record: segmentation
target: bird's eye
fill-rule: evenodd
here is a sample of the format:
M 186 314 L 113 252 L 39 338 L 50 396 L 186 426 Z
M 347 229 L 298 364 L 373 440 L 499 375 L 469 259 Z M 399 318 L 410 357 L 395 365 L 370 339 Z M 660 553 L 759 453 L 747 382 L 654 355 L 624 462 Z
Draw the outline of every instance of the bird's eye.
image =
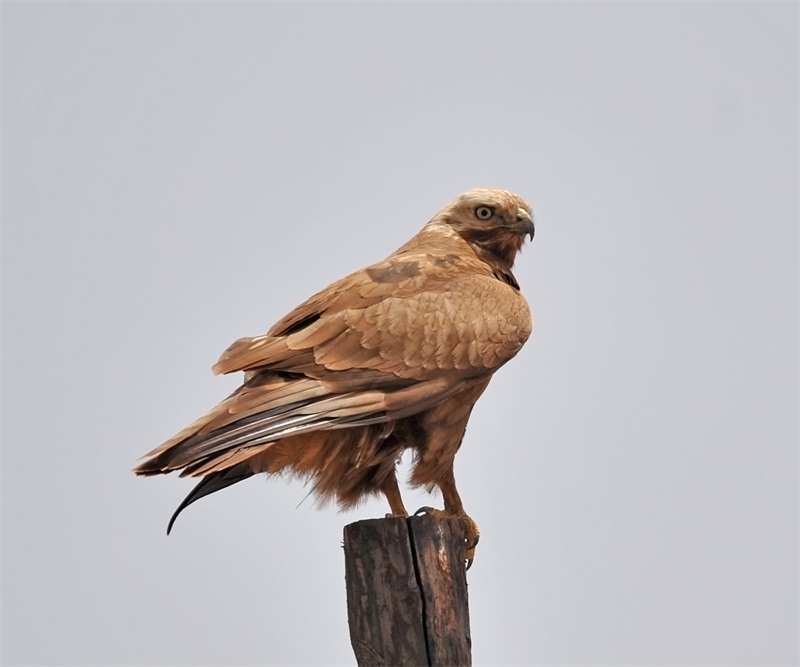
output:
M 480 220 L 487 220 L 491 218 L 494 214 L 494 210 L 490 207 L 486 206 L 480 206 L 475 209 L 475 216 Z

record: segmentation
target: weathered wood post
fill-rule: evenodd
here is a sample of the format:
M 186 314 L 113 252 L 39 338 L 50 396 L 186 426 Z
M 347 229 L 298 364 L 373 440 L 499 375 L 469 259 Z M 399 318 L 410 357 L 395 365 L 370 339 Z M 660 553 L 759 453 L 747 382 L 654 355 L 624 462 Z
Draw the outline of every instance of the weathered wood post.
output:
M 344 540 L 348 617 L 351 641 L 358 665 L 362 667 L 416 666 L 469 666 L 472 662 L 464 547 L 463 526 L 459 521 L 423 515 L 406 518 L 393 517 L 355 522 L 344 527 Z

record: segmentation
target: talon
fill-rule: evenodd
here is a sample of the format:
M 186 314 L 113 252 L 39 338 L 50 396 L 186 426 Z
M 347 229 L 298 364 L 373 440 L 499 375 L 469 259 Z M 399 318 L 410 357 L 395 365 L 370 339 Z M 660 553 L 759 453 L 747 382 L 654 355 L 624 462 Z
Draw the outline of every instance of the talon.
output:
M 480 535 L 478 534 L 474 536 L 474 540 L 470 542 L 466 542 L 466 551 L 465 555 L 466 565 L 466 570 L 470 569 L 473 563 L 475 554 L 475 550 L 478 543 L 480 539 Z
M 446 509 L 441 510 L 430 507 L 421 507 L 414 513 L 414 517 L 423 514 L 427 514 L 434 517 L 454 519 L 459 520 L 464 527 L 465 541 L 465 555 L 466 569 L 471 568 L 475 554 L 475 550 L 480 538 L 479 530 L 474 520 L 462 511 L 460 512 L 453 512 Z

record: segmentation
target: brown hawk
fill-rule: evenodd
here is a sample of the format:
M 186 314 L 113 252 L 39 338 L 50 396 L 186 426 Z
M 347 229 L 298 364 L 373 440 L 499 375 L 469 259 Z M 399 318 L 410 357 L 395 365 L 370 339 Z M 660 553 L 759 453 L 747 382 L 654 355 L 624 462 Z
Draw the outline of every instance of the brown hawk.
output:
M 467 559 L 471 561 L 478 536 L 477 527 L 465 512 L 455 484 L 453 465 L 472 409 L 496 370 L 519 352 L 532 330 L 530 311 L 511 269 L 526 236 L 534 237 L 534 226 L 529 203 L 513 193 L 492 189 L 473 189 L 457 197 L 436 215 L 413 238 L 387 258 L 339 280 L 295 308 L 264 335 L 235 341 L 212 369 L 217 373 L 245 372 L 243 385 L 201 418 L 145 456 L 134 472 L 144 476 L 180 470 L 182 476 L 203 477 L 170 519 L 168 533 L 179 512 L 198 499 L 258 473 L 290 473 L 310 479 L 314 493 L 349 509 L 368 495 L 383 492 L 393 515 L 407 516 L 397 483 L 396 464 L 404 449 L 414 451 L 411 485 L 441 489 L 445 508 L 436 514 L 461 519 L 466 527 Z

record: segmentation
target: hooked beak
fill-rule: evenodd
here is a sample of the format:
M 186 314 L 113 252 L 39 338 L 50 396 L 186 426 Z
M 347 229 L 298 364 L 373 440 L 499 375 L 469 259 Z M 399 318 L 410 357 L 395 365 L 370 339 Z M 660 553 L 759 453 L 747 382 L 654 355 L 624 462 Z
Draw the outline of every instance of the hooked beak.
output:
M 528 235 L 531 241 L 533 240 L 535 231 L 534 223 L 530 213 L 529 213 L 524 209 L 520 208 L 518 211 L 516 220 L 519 231 L 524 235 Z

